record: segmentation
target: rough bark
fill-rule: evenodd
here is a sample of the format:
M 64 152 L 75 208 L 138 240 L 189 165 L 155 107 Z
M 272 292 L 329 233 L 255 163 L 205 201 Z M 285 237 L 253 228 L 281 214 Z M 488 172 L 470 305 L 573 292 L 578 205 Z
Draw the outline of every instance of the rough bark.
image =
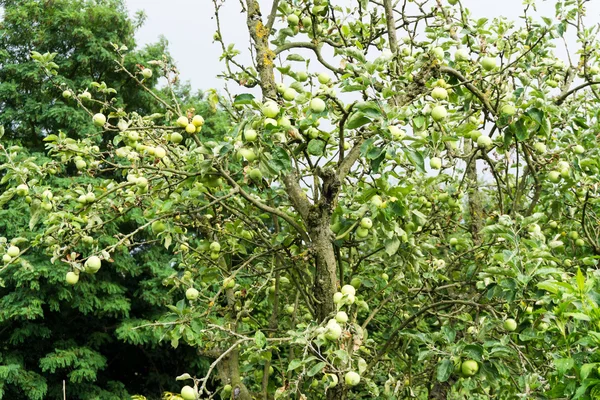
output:
M 477 154 L 472 161 L 467 166 L 466 171 L 466 175 L 469 187 L 468 194 L 468 201 L 470 216 L 470 229 L 473 240 L 476 245 L 481 243 L 480 232 L 483 226 L 483 211 L 481 195 L 478 184 L 477 161 Z M 473 148 L 470 142 L 467 140 L 465 144 L 465 153 L 468 154 L 472 152 Z

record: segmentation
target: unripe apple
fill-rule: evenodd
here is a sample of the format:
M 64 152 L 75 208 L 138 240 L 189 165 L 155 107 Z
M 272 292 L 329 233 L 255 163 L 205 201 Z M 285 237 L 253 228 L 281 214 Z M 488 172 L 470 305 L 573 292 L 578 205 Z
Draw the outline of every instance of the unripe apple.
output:
M 576 231 L 570 231 L 569 233 L 569 237 L 574 240 L 579 238 L 579 233 Z
M 7 254 L 3 254 L 2 259 L 4 263 L 8 263 L 12 261 L 12 257 L 11 257 Z
M 72 97 L 73 93 L 71 90 L 64 90 L 62 94 L 63 98 L 67 99 Z
M 580 247 L 586 246 L 585 245 L 585 241 L 582 239 L 580 238 L 575 240 L 575 244 Z
M 285 313 L 289 315 L 292 315 L 294 313 L 295 309 L 296 308 L 292 305 L 289 305 L 285 307 Z
M 506 319 L 503 324 L 503 328 L 507 331 L 512 332 L 516 330 L 517 328 L 517 323 L 514 319 L 510 318 L 508 319 Z
M 154 156 L 157 158 L 161 159 L 165 157 L 166 155 L 166 151 L 163 147 L 159 146 L 155 148 L 154 149 Z
M 343 296 L 344 295 L 340 292 L 335 292 L 333 296 L 333 300 L 334 304 L 340 304 L 342 300 Z
M 481 135 L 477 140 L 477 143 L 478 147 L 485 149 L 489 149 L 492 145 L 492 140 L 489 136 L 485 135 Z
M 71 285 L 75 285 L 79 280 L 79 274 L 78 274 L 74 272 L 70 271 L 71 272 L 67 272 L 65 279 L 67 284 Z
M 158 234 L 165 231 L 166 229 L 166 225 L 161 221 L 154 221 L 151 225 L 151 229 L 154 234 Z
M 431 115 L 434 121 L 440 121 L 446 118 L 448 113 L 447 112 L 446 108 L 444 106 L 438 105 L 431 110 Z
M 449 243 L 450 245 L 455 246 L 458 244 L 458 239 L 453 237 L 454 238 L 450 238 Z
M 148 187 L 148 182 L 147 178 L 143 177 L 136 177 L 135 180 L 136 186 L 143 189 Z
M 447 90 L 441 87 L 436 87 L 432 90 L 431 95 L 432 97 L 437 100 L 443 100 L 448 98 L 448 94 Z
M 538 142 L 534 144 L 534 147 L 535 151 L 539 154 L 545 154 L 547 150 L 547 148 L 545 144 L 540 142 Z
M 458 49 L 455 53 L 455 61 L 465 61 L 469 60 L 469 55 L 468 50 L 460 48 L 462 49 Z
M 301 71 L 296 73 L 296 80 L 300 82 L 303 82 L 307 81 L 308 77 L 308 75 L 305 71 Z
M 496 59 L 493 57 L 484 57 L 481 62 L 481 64 L 484 70 L 489 71 L 493 70 L 496 66 Z
M 195 115 L 192 119 L 192 123 L 196 128 L 201 127 L 203 126 L 205 122 L 203 117 L 200 115 Z
M 325 338 L 328 340 L 333 341 L 337 340 L 341 337 L 342 331 L 342 327 L 334 320 L 333 319 L 333 323 L 328 323 L 327 327 L 327 331 L 325 333 Z
M 370 200 L 373 205 L 379 208 L 383 205 L 383 202 L 382 198 L 378 195 L 374 195 Z
M 372 227 L 373 223 L 371 219 L 367 217 L 365 217 L 361 219 L 360 223 L 360 227 L 367 229 L 369 229 Z
M 335 319 L 336 321 L 341 324 L 346 323 L 348 320 L 348 316 L 345 311 L 340 311 L 336 314 Z
M 442 164 L 442 160 L 438 157 L 432 157 L 430 160 L 430 167 L 433 169 L 437 170 L 441 168 Z
M 197 289 L 193 288 L 188 288 L 185 293 L 185 295 L 187 299 L 192 301 L 196 300 L 199 296 L 199 292 Z
M 153 71 L 149 68 L 144 68 L 141 72 L 143 77 L 147 79 L 151 78 L 153 74 Z
M 558 183 L 561 179 L 561 175 L 559 171 L 551 171 L 548 173 L 548 177 L 550 181 L 554 183 Z
M 106 117 L 105 115 L 101 113 L 98 113 L 93 116 L 93 122 L 95 126 L 101 127 L 105 125 L 106 123 Z
M 294 26 L 298 25 L 299 21 L 299 17 L 297 15 L 293 14 L 289 14 L 287 17 L 288 24 L 292 26 Z
M 177 132 L 173 132 L 170 136 L 170 141 L 176 144 L 178 144 L 182 142 L 183 138 L 181 134 Z
M 448 0 L 448 3 L 452 5 L 456 5 L 458 2 L 458 0 Z
M 184 116 L 179 116 L 176 122 L 180 127 L 186 128 L 188 126 L 189 122 L 188 118 Z
M 392 125 L 391 124 L 388 128 L 393 139 L 396 140 L 402 140 L 406 135 L 406 134 L 403 130 L 396 126 Z
M 20 254 L 20 250 L 19 247 L 12 245 L 7 250 L 6 254 L 13 258 L 16 257 Z
M 90 192 L 85 195 L 85 199 L 86 203 L 91 203 L 95 201 L 96 199 L 95 194 L 92 192 Z
M 326 73 L 323 72 L 318 75 L 318 79 L 319 83 L 324 84 L 324 85 L 329 83 L 331 80 L 330 76 Z
M 210 244 L 210 248 L 209 246 L 211 252 L 220 252 L 221 248 L 220 243 L 215 241 Z
M 196 126 L 191 123 L 188 123 L 185 129 L 188 134 L 192 134 L 196 133 Z
M 279 125 L 278 124 L 276 120 L 272 118 L 265 118 L 265 120 L 263 122 L 264 127 L 271 125 L 275 127 Z
M 88 258 L 84 264 L 85 272 L 92 274 L 95 274 L 101 267 L 101 260 L 96 256 L 92 256 Z
M 515 114 L 516 113 L 516 109 L 513 105 L 509 104 L 505 104 L 501 109 L 501 113 L 506 115 L 511 116 Z
M 86 91 L 82 93 L 77 96 L 82 100 L 91 100 L 92 98 L 91 94 L 88 92 Z
M 227 277 L 229 278 L 225 278 L 223 282 L 223 288 L 227 289 L 231 289 L 235 287 L 235 279 L 232 277 Z
M 573 147 L 573 151 L 577 154 L 583 154 L 585 152 L 585 148 L 581 145 L 577 145 Z
M 75 165 L 78 170 L 80 170 L 86 168 L 87 165 L 85 161 L 81 159 L 79 159 L 75 161 Z
M 283 94 L 283 98 L 288 101 L 292 101 L 297 97 L 298 93 L 295 89 L 291 88 L 289 88 L 285 90 Z
M 472 360 L 465 360 L 461 365 L 461 372 L 466 376 L 473 376 L 478 372 L 479 368 L 478 364 L 476 361 Z
M 313 112 L 318 113 L 320 113 L 324 111 L 326 107 L 326 106 L 325 102 L 321 99 L 319 98 L 315 98 L 310 101 L 310 108 Z
M 307 16 L 302 18 L 302 23 L 303 27 L 307 29 L 311 27 L 312 25 L 312 20 L 311 18 Z
M 432 49 L 432 53 L 438 60 L 442 60 L 443 59 L 445 54 L 443 48 L 439 47 L 436 47 Z
M 256 158 L 256 156 L 255 152 L 251 149 L 247 148 L 240 148 L 238 152 L 243 158 L 250 162 L 254 161 Z
M 389 279 L 389 277 L 387 273 L 382 273 L 381 276 L 382 279 L 387 282 Z
M 355 295 L 356 291 L 355 287 L 351 285 L 344 285 L 341 289 L 341 293 L 344 295 Z
M 356 236 L 359 238 L 364 238 L 368 236 L 369 232 L 369 230 L 361 227 L 358 227 L 356 230 Z
M 25 196 L 29 193 L 29 189 L 27 185 L 25 184 L 21 184 L 17 186 L 15 191 L 17 195 L 21 196 Z
M 193 387 L 185 385 L 182 389 L 180 394 L 183 400 L 196 400 L 197 398 L 197 394 L 194 388 L 191 388 Z
M 352 371 L 350 371 L 346 373 L 344 378 L 345 380 L 346 385 L 351 386 L 355 386 L 359 384 L 361 379 L 360 375 L 356 372 Z
M 279 112 L 279 105 L 272 100 L 267 100 L 263 105 L 261 109 L 262 112 L 265 117 L 270 118 L 275 118 Z
M 259 168 L 254 168 L 248 171 L 248 177 L 253 180 L 256 181 L 261 181 L 263 177 L 262 173 Z
M 256 130 L 251 129 L 244 131 L 244 139 L 249 142 L 254 142 L 257 138 L 258 135 Z
M 290 129 L 292 125 L 291 126 L 291 122 L 287 117 L 281 116 L 277 121 L 278 126 L 279 126 L 285 129 Z

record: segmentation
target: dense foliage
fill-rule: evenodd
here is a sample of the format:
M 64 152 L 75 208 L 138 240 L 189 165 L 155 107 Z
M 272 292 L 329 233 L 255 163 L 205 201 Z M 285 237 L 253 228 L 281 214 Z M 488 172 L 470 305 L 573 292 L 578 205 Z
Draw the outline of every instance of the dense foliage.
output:
M 42 248 L 30 248 L 18 264 L 2 265 L 0 279 L 0 399 L 63 399 L 63 383 L 70 398 L 91 399 L 124 399 L 131 393 L 142 392 L 159 396 L 164 390 L 175 387 L 171 374 L 182 369 L 181 362 L 190 367 L 206 368 L 190 347 L 175 349 L 149 333 L 133 340 L 118 331 L 121 326 L 133 325 L 137 319 L 159 317 L 167 304 L 175 301 L 161 281 L 171 273 L 169 258 L 149 240 L 144 246 L 130 252 L 124 250 L 113 253 L 115 269 L 98 275 L 99 280 L 80 285 L 74 290 L 64 285 L 67 265 L 51 263 Z M 110 94 L 112 104 L 125 106 L 128 111 L 150 114 L 156 109 L 154 97 L 130 77 L 116 70 L 113 42 L 134 49 L 133 35 L 138 22 L 129 19 L 121 1 L 1 1 L 4 11 L 0 26 L 0 129 L 3 133 L 1 153 L 18 151 L 18 157 L 11 160 L 33 170 L 41 168 L 48 174 L 40 181 L 41 195 L 0 208 L 0 240 L 5 247 L 6 238 L 18 238 L 14 244 L 33 242 L 45 232 L 48 214 L 54 209 L 52 190 L 68 190 L 74 186 L 100 186 L 103 178 L 113 176 L 110 171 L 98 176 L 89 174 L 76 176 L 70 168 L 44 154 L 44 138 L 53 132 L 63 132 L 71 137 L 88 137 L 91 143 L 103 143 L 86 111 L 61 85 L 77 87 L 101 97 L 105 85 L 118 89 L 118 94 Z M 167 56 L 164 42 L 129 52 L 123 63 L 138 75 L 147 61 Z M 115 242 L 114 235 L 133 229 L 141 215 L 132 213 L 107 223 L 95 243 L 105 246 Z M 32 49 L 57 52 L 53 62 L 62 73 L 50 79 L 31 57 Z M 4 206 L 14 193 L 7 189 L 7 164 L 0 171 L 0 203 Z M 181 98 L 207 110 L 209 104 L 179 84 Z M 216 130 L 227 121 L 220 117 L 209 119 Z M 143 80 L 148 88 L 153 88 L 158 79 L 152 76 Z M 94 243 L 87 237 L 82 250 Z M 83 98 L 87 108 L 95 104 Z M 90 84 L 97 79 L 100 85 Z
M 600 389 L 600 360 L 595 350 L 600 342 L 598 193 L 599 67 L 598 26 L 586 27 L 585 1 L 557 1 L 555 18 L 530 18 L 533 1 L 527 1 L 522 26 L 505 19 L 476 19 L 456 0 L 353 2 L 351 7 L 334 2 L 276 1 L 273 8 L 261 10 L 258 0 L 244 2 L 255 65 L 243 66 L 219 16 L 223 2 L 215 0 L 216 42 L 222 44 L 226 80 L 261 90 L 262 100 L 247 92 L 227 101 L 210 92 L 208 113 L 222 103 L 234 123 L 228 133 L 207 132 L 200 108 L 182 107 L 176 96 L 156 96 L 162 111 L 149 115 L 127 111 L 96 94 L 87 116 L 96 126 L 94 135 L 78 138 L 59 131 L 45 137 L 49 164 L 28 162 L 18 147 L 3 148 L 4 204 L 12 209 L 30 204 L 30 217 L 45 227 L 40 236 L 9 236 L 1 274 L 11 277 L 26 273 L 30 249 L 45 249 L 54 267 L 67 276 L 55 286 L 67 294 L 103 289 L 127 269 L 117 260 L 132 249 L 172 268 L 163 280 L 171 295 L 161 316 L 148 315 L 120 326 L 117 334 L 131 343 L 145 343 L 144 334 L 178 347 L 182 342 L 213 362 L 203 375 L 184 361 L 181 395 L 165 394 L 167 398 L 366 399 L 596 398 Z M 62 74 L 51 54 L 33 53 L 33 59 L 49 77 Z M 168 59 L 157 59 L 152 65 L 168 82 L 165 93 L 178 91 Z M 565 62 L 554 53 L 555 44 L 571 31 L 576 39 Z M 126 49 L 116 47 L 119 71 L 144 86 L 144 79 L 124 66 Z M 162 244 L 163 262 L 146 249 L 149 241 Z M 47 184 L 50 176 L 78 178 L 69 185 Z M 129 229 L 112 230 L 116 221 L 129 220 Z M 39 213 L 35 205 L 45 202 L 52 205 Z M 97 146 L 92 138 L 99 133 L 105 140 Z M 86 177 L 101 179 L 87 185 Z

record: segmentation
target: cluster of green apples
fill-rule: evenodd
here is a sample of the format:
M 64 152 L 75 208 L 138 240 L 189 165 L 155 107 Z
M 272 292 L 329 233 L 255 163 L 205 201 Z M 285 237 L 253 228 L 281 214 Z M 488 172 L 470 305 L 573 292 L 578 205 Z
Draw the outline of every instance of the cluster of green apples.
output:
M 86 260 L 83 265 L 83 272 L 90 274 L 96 274 L 100 270 L 101 266 L 101 259 L 97 256 L 93 255 Z M 67 272 L 65 279 L 66 283 L 70 285 L 74 285 L 78 283 L 80 276 L 81 269 L 76 268 L 72 271 Z
M 3 263 L 7 264 L 14 260 L 12 259 L 18 258 L 21 252 L 21 251 L 18 246 L 12 245 L 10 245 L 6 250 L 2 257 Z M 1 238 L 4 239 L 5 242 L 5 238 Z

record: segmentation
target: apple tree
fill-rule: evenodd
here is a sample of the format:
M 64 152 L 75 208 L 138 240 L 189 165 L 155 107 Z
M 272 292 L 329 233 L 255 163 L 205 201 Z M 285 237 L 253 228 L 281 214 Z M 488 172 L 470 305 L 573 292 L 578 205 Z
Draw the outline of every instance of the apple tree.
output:
M 226 21 L 221 18 L 222 0 L 214 0 L 217 44 L 221 46 L 227 84 L 239 86 L 234 97 L 210 95 L 213 106 L 227 110 L 233 123 L 226 135 L 206 134 L 202 114 L 156 95 L 162 111 L 149 116 L 126 112 L 106 100 L 86 109 L 107 144 L 96 148 L 88 138 L 74 139 L 60 131 L 45 138 L 48 155 L 62 165 L 76 167 L 78 174 L 111 175 L 97 185 L 58 189 L 52 209 L 44 212 L 45 233 L 31 242 L 6 249 L 4 270 L 31 247 L 44 247 L 53 261 L 71 267 L 65 285 L 89 281 L 99 269 L 110 269 L 115 251 L 144 248 L 143 234 L 151 233 L 171 257 L 172 274 L 163 281 L 181 300 L 167 307 L 163 316 L 128 327 L 132 337 L 147 330 L 176 346 L 184 342 L 212 361 L 207 371 L 183 374 L 180 398 L 286 399 L 405 398 L 593 398 L 600 391 L 599 358 L 594 349 L 600 340 L 597 258 L 600 254 L 597 189 L 598 183 L 598 25 L 589 25 L 585 1 L 557 1 L 555 17 L 533 18 L 534 1 L 525 1 L 522 23 L 473 17 L 459 0 L 381 1 L 276 1 L 264 9 L 257 0 L 242 1 L 250 43 L 251 64 L 227 37 Z M 3 203 L 40 197 L 46 168 L 25 171 L 16 160 L 18 149 L 3 148 L 5 180 L 13 186 L 1 196 Z M 82 248 L 83 238 L 99 236 L 108 222 L 136 212 L 136 226 L 115 235 L 112 245 Z M 167 60 L 155 60 L 156 69 L 167 79 L 167 89 L 177 79 Z M 55 70 L 47 55 L 37 55 L 37 62 L 51 75 Z M 143 85 L 143 80 L 120 64 L 120 71 Z M 570 43 L 564 61 L 555 48 Z M 115 46 L 118 58 L 127 50 Z

